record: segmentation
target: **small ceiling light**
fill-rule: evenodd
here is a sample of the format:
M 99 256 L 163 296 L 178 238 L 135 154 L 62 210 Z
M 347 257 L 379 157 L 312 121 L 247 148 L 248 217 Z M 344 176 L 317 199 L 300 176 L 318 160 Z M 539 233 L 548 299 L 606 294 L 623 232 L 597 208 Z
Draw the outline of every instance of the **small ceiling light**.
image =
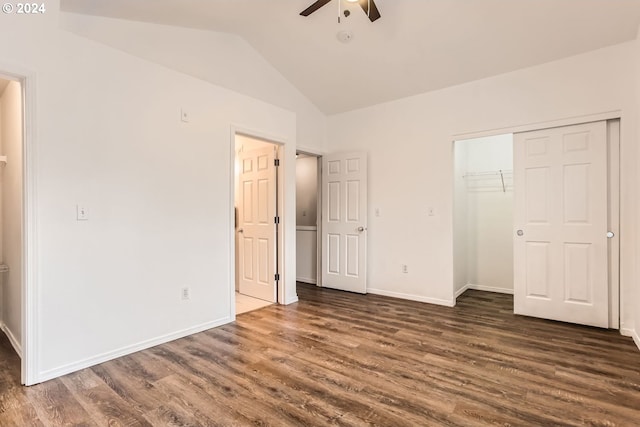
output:
M 358 2 L 360 0 L 347 0 L 347 2 L 354 3 Z
M 350 31 L 341 31 L 337 33 L 337 38 L 340 42 L 344 43 L 348 43 L 352 40 L 354 36 L 352 32 Z

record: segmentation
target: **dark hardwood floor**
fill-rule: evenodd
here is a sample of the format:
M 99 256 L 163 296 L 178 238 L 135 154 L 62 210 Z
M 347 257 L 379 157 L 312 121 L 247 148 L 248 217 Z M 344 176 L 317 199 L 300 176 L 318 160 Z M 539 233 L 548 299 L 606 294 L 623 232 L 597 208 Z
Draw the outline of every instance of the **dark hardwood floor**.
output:
M 19 386 L 19 362 L 6 339 L 0 339 L 0 426 L 61 425 L 246 426 L 322 426 L 329 425 L 350 426 L 371 425 L 394 426 L 474 426 L 491 425 L 514 426 L 640 426 L 640 352 L 631 341 L 615 332 L 512 315 L 512 296 L 467 290 L 454 309 L 372 295 L 362 296 L 299 284 L 300 302 L 289 306 L 272 306 L 238 316 L 236 322 L 106 363 L 32 387 Z

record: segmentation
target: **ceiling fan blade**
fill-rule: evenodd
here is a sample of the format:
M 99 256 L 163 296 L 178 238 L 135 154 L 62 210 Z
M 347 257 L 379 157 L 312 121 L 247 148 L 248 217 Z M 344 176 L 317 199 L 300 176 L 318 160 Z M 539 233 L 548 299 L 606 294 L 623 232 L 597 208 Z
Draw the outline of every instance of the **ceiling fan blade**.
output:
M 375 0 L 359 0 L 359 3 L 365 13 L 368 13 L 369 18 L 371 22 L 373 22 L 381 17 L 380 13 L 374 1 Z M 370 12 L 369 9 L 369 3 L 371 7 L 371 8 Z
M 332 0 L 317 0 L 307 8 L 300 13 L 300 15 L 305 16 L 309 16 L 309 15 L 317 10 L 331 1 Z

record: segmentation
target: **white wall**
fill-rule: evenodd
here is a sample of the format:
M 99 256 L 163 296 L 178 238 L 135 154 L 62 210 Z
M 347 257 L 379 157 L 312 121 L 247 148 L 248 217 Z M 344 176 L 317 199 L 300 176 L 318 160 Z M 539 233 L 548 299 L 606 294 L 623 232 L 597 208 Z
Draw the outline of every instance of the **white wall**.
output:
M 637 79 L 635 72 L 636 42 L 629 42 L 565 59 L 470 83 L 330 117 L 328 121 L 328 151 L 349 150 L 364 150 L 370 152 L 369 205 L 368 287 L 370 291 L 443 304 L 453 304 L 454 287 L 453 270 L 453 177 L 452 140 L 465 138 L 465 134 L 487 131 L 494 134 L 508 133 L 515 127 L 618 110 L 622 113 L 622 227 L 629 233 L 622 237 L 622 300 L 623 323 L 630 324 L 632 314 L 630 293 L 635 287 L 636 214 L 635 201 L 637 194 L 636 173 L 636 95 L 632 89 Z M 400 264 L 409 264 L 409 273 L 403 275 Z M 435 216 L 428 216 L 428 207 L 434 207 Z M 380 218 L 372 215 L 376 208 L 380 208 Z
M 62 13 L 61 23 L 64 28 L 75 33 L 198 78 L 286 109 L 296 113 L 297 135 L 298 146 L 320 150 L 324 148 L 326 133 L 326 117 L 303 95 L 254 49 L 242 37 L 232 34 L 100 17 L 69 13 Z
M 16 15 L 4 16 L 0 32 L 0 69 L 28 74 L 35 87 L 35 125 L 28 149 L 33 150 L 35 169 L 30 171 L 38 184 L 35 202 L 37 259 L 34 287 L 38 334 L 32 337 L 38 353 L 32 359 L 35 372 L 27 382 L 40 381 L 183 335 L 231 321 L 232 258 L 232 127 L 247 128 L 284 142 L 285 214 L 292 219 L 284 228 L 284 238 L 292 253 L 285 253 L 286 301 L 295 301 L 295 183 L 296 119 L 293 113 L 58 29 L 57 2 L 47 2 L 47 14 L 26 19 Z M 89 209 L 89 221 L 76 221 L 76 203 L 84 203 Z M 179 296 L 182 286 L 191 287 L 191 300 L 183 301 Z M 189 111 L 190 123 L 180 122 L 180 108 Z
M 22 99 L 22 90 L 19 82 L 11 81 L 0 98 L 0 154 L 7 157 L 7 164 L 0 167 L 0 177 L 2 196 L 2 214 L 1 228 L 2 264 L 9 266 L 9 271 L 5 273 L 0 273 L 2 286 L 2 316 L 0 323 L 16 349 L 21 355 L 22 329 L 21 317 L 22 251 Z
M 456 293 L 460 292 L 464 287 L 485 290 L 509 293 L 513 292 L 513 144 L 511 134 L 457 141 L 455 145 L 455 158 L 454 243 L 454 280 Z M 503 170 L 502 177 L 496 173 Z M 466 283 L 462 282 L 462 277 L 466 278 Z

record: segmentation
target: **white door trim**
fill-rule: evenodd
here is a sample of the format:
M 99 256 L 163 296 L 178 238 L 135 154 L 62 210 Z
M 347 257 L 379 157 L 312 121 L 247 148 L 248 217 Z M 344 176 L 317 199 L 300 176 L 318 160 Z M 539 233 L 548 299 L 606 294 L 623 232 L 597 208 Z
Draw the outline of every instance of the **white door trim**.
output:
M 620 229 L 620 153 L 621 131 L 620 133 L 621 119 L 607 120 L 608 187 L 608 230 L 614 232 L 615 236 L 608 240 L 609 276 L 609 328 L 616 329 L 620 329 L 620 239 L 619 235 Z
M 321 151 L 313 149 L 297 149 L 296 152 L 315 157 L 317 162 L 317 184 L 316 204 L 317 208 L 316 211 L 317 215 L 316 220 L 316 281 L 315 285 L 318 287 L 323 287 L 322 278 L 322 231 L 322 164 L 324 155 Z
M 21 321 L 22 334 L 21 383 L 25 385 L 32 385 L 40 382 L 38 359 L 39 349 L 39 287 L 37 265 L 37 217 L 36 128 L 36 75 L 31 71 L 9 64 L 0 63 L 1 77 L 20 82 L 22 91 L 23 127 L 23 177 L 22 248 Z
M 491 136 L 513 133 L 519 133 L 573 125 L 599 121 L 613 120 L 621 118 L 622 114 L 620 110 L 598 113 L 589 115 L 570 117 L 560 119 L 546 122 L 536 122 L 532 123 L 487 130 L 471 132 L 460 133 L 452 135 L 452 141 L 467 139 L 472 139 Z
M 235 239 L 236 235 L 235 226 L 235 162 L 236 156 L 235 147 L 237 134 L 244 135 L 277 145 L 279 148 L 280 172 L 278 176 L 277 190 L 278 194 L 277 207 L 281 221 L 277 226 L 278 236 L 278 245 L 276 250 L 278 261 L 277 267 L 280 275 L 277 294 L 277 303 L 282 304 L 292 303 L 296 301 L 287 301 L 287 281 L 290 271 L 286 268 L 285 257 L 286 236 L 284 231 L 289 220 L 286 213 L 285 204 L 286 195 L 284 190 L 287 179 L 286 166 L 287 150 L 294 149 L 288 146 L 285 139 L 257 130 L 233 124 L 230 127 L 230 152 L 229 175 L 230 184 L 229 201 L 229 250 L 230 260 L 228 273 L 230 294 L 230 318 L 235 320 L 236 316 L 235 304 L 236 264 Z M 295 268 L 292 273 L 295 282 Z M 291 248 L 295 251 L 295 247 Z M 295 230 L 295 223 L 293 229 Z

